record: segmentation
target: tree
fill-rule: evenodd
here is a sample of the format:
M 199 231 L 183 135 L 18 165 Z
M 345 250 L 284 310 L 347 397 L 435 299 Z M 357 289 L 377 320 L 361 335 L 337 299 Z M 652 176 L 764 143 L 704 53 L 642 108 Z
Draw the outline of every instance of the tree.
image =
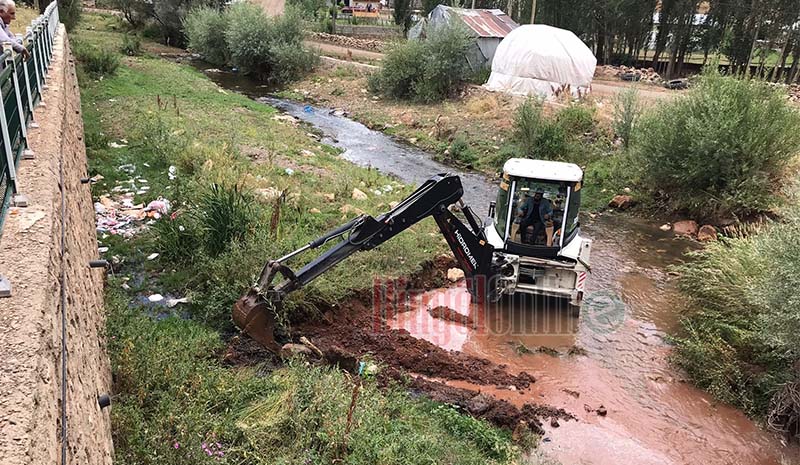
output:
M 395 24 L 399 25 L 403 25 L 404 33 L 407 32 L 410 27 L 411 17 L 410 18 L 411 8 L 411 0 L 395 0 L 394 5 L 394 18 Z

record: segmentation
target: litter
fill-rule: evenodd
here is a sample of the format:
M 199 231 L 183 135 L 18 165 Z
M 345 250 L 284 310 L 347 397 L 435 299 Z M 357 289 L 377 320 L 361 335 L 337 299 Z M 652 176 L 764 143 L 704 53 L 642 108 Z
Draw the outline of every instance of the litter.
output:
M 118 167 L 118 171 L 124 172 L 128 174 L 132 174 L 136 171 L 136 166 L 133 164 L 123 164 Z
M 286 168 L 285 171 L 286 174 L 290 176 L 294 174 L 294 170 L 290 168 Z
M 149 302 L 153 303 L 157 303 L 163 301 L 164 299 L 164 297 L 160 294 L 153 294 L 149 296 L 148 297 Z
M 177 178 L 177 169 L 175 166 L 171 165 L 168 169 L 168 176 L 170 180 L 173 180 Z
M 109 248 L 110 247 L 99 247 L 98 250 L 99 253 L 104 253 L 108 252 Z
M 154 260 L 155 259 L 159 256 L 159 253 L 153 253 L 149 255 L 148 254 L 147 260 L 150 261 Z
M 313 107 L 310 105 L 306 105 L 305 107 L 304 105 L 303 111 L 306 113 L 313 113 Z
M 189 297 L 185 297 L 181 298 L 173 298 L 167 299 L 166 305 L 168 308 L 172 308 L 180 304 L 185 303 L 183 304 L 189 303 L 191 302 Z
M 128 191 L 124 188 L 116 189 L 123 186 L 118 186 L 111 191 L 117 193 L 113 199 L 109 196 L 102 196 L 94 204 L 96 216 L 97 232 L 103 234 L 120 235 L 124 237 L 131 237 L 145 229 L 150 222 L 170 213 L 171 207 L 169 200 L 160 197 L 146 205 L 134 203 L 134 193 Z
M 127 147 L 127 144 L 119 144 L 115 142 L 109 142 L 108 145 L 111 148 L 122 148 Z

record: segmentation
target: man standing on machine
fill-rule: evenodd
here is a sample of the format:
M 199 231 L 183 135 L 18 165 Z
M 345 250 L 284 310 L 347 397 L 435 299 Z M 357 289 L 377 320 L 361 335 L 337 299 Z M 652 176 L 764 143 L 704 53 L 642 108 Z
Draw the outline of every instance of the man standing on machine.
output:
M 519 210 L 519 215 L 522 219 L 520 224 L 520 228 L 523 242 L 527 242 L 534 245 L 540 234 L 544 232 L 546 223 L 552 218 L 553 211 L 551 202 L 543 197 L 544 192 L 542 188 L 537 188 L 533 196 L 526 195 L 526 198 Z M 533 231 L 529 240 L 525 240 L 528 233 L 528 226 L 533 226 Z

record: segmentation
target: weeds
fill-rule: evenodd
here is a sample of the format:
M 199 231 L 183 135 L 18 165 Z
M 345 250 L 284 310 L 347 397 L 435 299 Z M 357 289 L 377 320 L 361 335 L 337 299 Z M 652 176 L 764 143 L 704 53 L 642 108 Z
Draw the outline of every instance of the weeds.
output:
M 635 131 L 641 111 L 638 90 L 636 87 L 631 87 L 619 93 L 614 101 L 613 128 L 616 134 L 622 141 L 625 149 L 628 149 L 634 140 Z
M 122 44 L 120 50 L 121 53 L 127 56 L 137 56 L 141 54 L 141 40 L 137 35 L 133 34 L 124 34 Z

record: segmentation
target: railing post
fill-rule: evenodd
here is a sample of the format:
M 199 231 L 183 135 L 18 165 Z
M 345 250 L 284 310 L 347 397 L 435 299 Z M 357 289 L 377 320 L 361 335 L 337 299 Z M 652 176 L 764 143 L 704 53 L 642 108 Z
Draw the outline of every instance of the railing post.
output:
M 8 180 L 12 187 L 12 195 L 15 196 L 19 193 L 17 192 L 16 173 L 16 160 L 12 148 L 5 108 L 4 101 L 4 97 L 2 91 L 2 86 L 0 86 L 0 136 L 2 136 L 3 142 L 3 146 L 5 153 L 9 180 Z M 6 67 L 9 66 L 8 59 L 9 54 L 4 53 L 3 56 Z
M 22 100 L 19 88 L 19 82 L 16 64 L 16 55 L 13 51 L 11 44 L 4 44 L 4 51 L 8 52 L 11 58 L 6 60 L 6 66 L 11 66 L 12 70 L 12 84 L 13 84 L 21 130 L 23 148 L 22 159 L 34 159 L 34 153 L 28 146 L 27 132 L 26 123 L 27 125 L 25 110 L 22 103 Z
M 36 43 L 36 35 L 35 31 L 31 30 L 31 38 L 33 43 L 32 50 L 34 65 L 35 76 L 36 78 L 37 91 L 39 98 L 39 105 L 43 104 L 43 91 L 42 77 L 40 73 L 39 60 L 39 50 Z
M 23 59 L 22 64 L 23 72 L 23 76 L 25 83 L 25 87 L 27 94 L 28 107 L 30 112 L 31 122 L 31 128 L 38 128 L 38 124 L 35 120 L 35 114 L 33 110 L 34 104 L 30 88 L 31 88 L 31 82 L 28 68 L 29 68 L 28 64 Z M 27 50 L 27 45 L 23 38 L 23 45 Z M 28 59 L 32 61 L 32 57 Z

